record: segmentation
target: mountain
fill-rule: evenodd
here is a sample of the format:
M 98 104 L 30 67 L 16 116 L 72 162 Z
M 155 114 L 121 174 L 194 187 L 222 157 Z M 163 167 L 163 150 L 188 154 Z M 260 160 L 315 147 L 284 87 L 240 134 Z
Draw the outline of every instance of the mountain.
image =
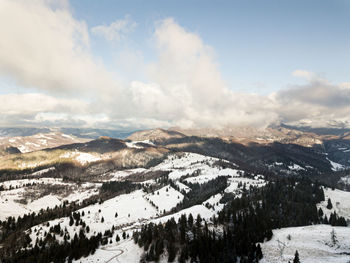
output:
M 46 128 L 24 127 L 0 127 L 0 137 L 19 137 L 30 136 L 41 133 L 43 134 L 52 133 L 56 132 L 65 134 L 72 135 L 79 138 L 96 139 L 102 136 L 108 136 L 108 137 L 124 139 L 135 131 L 120 130 L 108 129 L 84 128 L 64 128 L 66 127 L 58 128 Z
M 139 131 L 130 135 L 127 139 L 134 141 L 143 141 L 147 140 L 157 142 L 172 138 L 182 138 L 186 136 L 180 132 L 176 131 L 161 129 L 152 129 L 150 130 Z
M 59 132 L 50 132 L 48 133 L 36 133 L 33 135 L 24 136 L 8 137 L 0 137 L 0 146 L 5 149 L 11 149 L 16 148 L 23 153 L 41 150 L 47 148 L 57 147 L 57 146 L 75 143 L 80 142 L 86 142 L 90 139 L 79 138 L 71 135 L 64 134 Z M 19 153 L 13 150 L 11 151 L 6 151 L 2 153 Z M 34 132 L 32 129 L 30 133 Z
M 0 157 L 0 261 L 5 262 L 129 262 L 223 262 L 229 258 L 233 262 L 287 262 L 294 259 L 295 249 L 299 251 L 301 259 L 306 262 L 346 262 L 350 261 L 348 236 L 350 220 L 350 192 L 350 182 L 347 168 L 349 149 L 348 136 L 329 134 L 324 135 L 283 127 L 270 127 L 263 131 L 248 128 L 240 132 L 211 130 L 210 136 L 203 136 L 203 131 L 173 130 L 159 129 L 135 132 L 125 140 L 103 136 L 96 139 L 70 143 L 22 153 L 14 145 L 2 149 L 8 153 Z M 51 132 L 19 138 L 43 139 L 47 136 L 82 139 L 69 135 Z M 320 248 L 314 253 L 314 248 L 318 243 Z

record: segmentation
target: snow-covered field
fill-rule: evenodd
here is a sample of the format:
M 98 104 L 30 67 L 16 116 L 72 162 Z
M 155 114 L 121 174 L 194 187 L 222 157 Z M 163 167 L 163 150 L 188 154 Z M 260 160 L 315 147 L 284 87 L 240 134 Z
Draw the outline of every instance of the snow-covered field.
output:
M 91 162 L 95 162 L 100 160 L 102 159 L 100 155 L 95 154 L 76 151 L 75 151 L 73 152 L 68 152 L 64 154 L 60 155 L 60 158 L 64 159 L 68 158 L 72 158 L 78 162 L 83 165 Z
M 72 183 L 63 182 L 62 179 L 52 178 L 40 178 L 38 179 L 27 179 L 7 181 L 0 184 L 5 190 L 0 192 L 0 220 L 4 220 L 10 216 L 17 217 L 26 214 L 40 211 L 41 209 L 52 208 L 60 205 L 65 201 L 71 202 L 76 201 L 81 201 L 97 193 L 99 184 L 86 183 L 78 186 Z M 57 192 L 51 192 L 52 187 L 58 187 Z
M 0 144 L 7 144 L 17 148 L 23 153 L 41 150 L 46 148 L 50 148 L 55 147 L 62 145 L 89 141 L 86 139 L 80 138 L 70 135 L 65 134 L 58 132 L 51 132 L 49 133 L 39 133 L 34 135 L 28 136 L 4 137 L 0 138 Z
M 343 216 L 346 219 L 350 220 L 350 192 L 342 191 L 337 189 L 333 190 L 329 188 L 324 188 L 325 197 L 325 201 L 324 201 L 317 205 L 319 209 L 319 207 L 321 207 L 325 215 L 329 218 L 330 214 L 334 212 L 335 211 L 339 216 Z M 328 198 L 330 198 L 332 203 L 333 208 L 331 209 L 327 209 Z
M 84 211 L 84 216 L 80 217 L 90 228 L 90 235 L 110 229 L 112 226 L 119 227 L 144 222 L 149 219 L 154 218 L 158 215 L 157 209 L 150 204 L 144 197 L 144 194 L 142 190 L 138 190 L 128 194 L 124 194 L 108 200 L 101 204 L 97 203 L 93 205 L 88 206 L 77 211 L 82 215 Z M 63 217 L 65 218 L 56 219 L 49 222 L 51 226 L 60 222 L 62 228 L 66 228 L 71 236 L 79 230 L 81 226 L 74 226 L 76 225 L 69 226 L 69 217 Z M 38 237 L 40 237 L 44 232 L 49 230 L 49 228 L 46 223 L 33 227 L 32 230 L 35 228 L 40 229 Z M 37 236 L 33 233 L 32 239 L 35 240 Z M 58 240 L 63 239 L 57 235 Z
M 237 195 L 238 196 L 241 194 L 243 186 L 244 188 L 244 185 L 246 189 L 249 189 L 250 186 L 261 187 L 265 185 L 266 183 L 266 181 L 259 176 L 257 176 L 253 179 L 240 177 L 233 177 L 229 178 L 228 183 L 229 181 L 229 185 L 225 190 L 226 193 L 233 193 Z
M 176 205 L 182 201 L 184 197 L 181 193 L 176 190 L 169 185 L 167 185 L 156 191 L 152 193 L 146 195 L 145 198 L 154 204 L 158 209 L 160 212 L 172 210 L 170 209 L 177 206 Z
M 145 144 L 150 146 L 154 146 L 154 143 L 149 140 L 144 140 L 142 141 L 136 141 L 126 142 L 127 147 L 132 148 L 140 149 L 145 147 L 142 146 L 137 144 Z
M 169 175 L 169 179 L 176 180 L 180 179 L 183 176 L 192 176 L 186 179 L 187 182 L 195 183 L 199 183 L 201 184 L 209 181 L 219 176 L 239 176 L 238 174 L 239 170 L 235 169 L 227 168 L 223 168 L 215 165 L 215 161 L 216 162 L 220 161 L 229 163 L 227 161 L 216 158 L 193 153 L 184 153 L 180 154 L 175 154 L 168 156 L 168 158 L 158 165 L 152 168 L 152 170 L 157 170 L 170 171 Z
M 298 250 L 300 261 L 304 263 L 348 263 L 350 260 L 350 228 L 346 227 L 333 227 L 329 225 L 312 225 L 314 226 L 296 227 L 286 228 L 273 230 L 273 236 L 271 240 L 261 244 L 264 257 L 259 263 L 282 263 L 290 261 L 292 262 L 294 257 L 295 251 Z M 334 228 L 337 241 L 335 244 L 332 242 L 331 233 Z M 290 241 L 288 238 L 290 234 Z
M 132 174 L 145 172 L 147 170 L 144 168 L 136 168 L 134 169 L 122 170 L 109 173 L 107 175 L 111 177 L 107 180 L 105 181 L 120 180 L 126 177 L 131 175 Z

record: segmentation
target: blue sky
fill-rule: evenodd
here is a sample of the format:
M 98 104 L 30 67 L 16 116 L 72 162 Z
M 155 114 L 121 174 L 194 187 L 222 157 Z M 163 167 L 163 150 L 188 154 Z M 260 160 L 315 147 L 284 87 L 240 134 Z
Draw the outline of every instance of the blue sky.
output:
M 211 1 L 183 0 L 177 1 L 47 0 L 26 1 L 22 0 L 1 0 L 0 8 L 0 126 L 41 126 L 94 127 L 124 129 L 134 129 L 181 126 L 186 128 L 248 126 L 266 127 L 271 124 L 285 123 L 318 126 L 350 126 L 350 1 L 343 0 L 277 1 L 270 0 L 262 1 Z
M 171 16 L 184 28 L 199 35 L 207 45 L 211 46 L 215 50 L 217 62 L 224 79 L 231 89 L 263 93 L 267 93 L 301 81 L 290 75 L 295 69 L 303 69 L 315 72 L 335 82 L 345 82 L 350 74 L 350 54 L 349 50 L 350 36 L 350 1 L 234 1 L 230 0 L 226 1 L 111 1 L 105 0 L 99 1 L 84 0 L 71 2 L 74 16 L 87 22 L 89 26 L 108 24 L 127 15 L 139 25 L 130 36 L 129 44 L 141 50 L 146 59 L 151 60 L 155 58 L 150 41 L 155 22 Z M 103 56 L 107 62 L 110 57 L 110 53 L 105 54 L 103 45 L 96 45 L 96 53 Z

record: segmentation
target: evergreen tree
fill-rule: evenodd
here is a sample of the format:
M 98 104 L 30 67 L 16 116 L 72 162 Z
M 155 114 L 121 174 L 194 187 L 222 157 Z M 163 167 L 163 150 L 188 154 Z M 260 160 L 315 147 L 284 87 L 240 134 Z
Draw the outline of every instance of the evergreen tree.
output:
M 295 256 L 293 262 L 294 263 L 300 263 L 299 254 L 297 250 L 296 249 Z
M 330 198 L 328 198 L 327 209 L 329 209 L 329 210 L 333 208 L 333 206 Z

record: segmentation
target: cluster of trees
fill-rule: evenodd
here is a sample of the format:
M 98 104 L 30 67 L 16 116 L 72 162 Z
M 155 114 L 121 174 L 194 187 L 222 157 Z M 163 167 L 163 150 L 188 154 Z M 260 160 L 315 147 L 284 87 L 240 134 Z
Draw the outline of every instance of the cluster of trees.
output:
M 7 188 L 6 188 L 2 185 L 0 185 L 0 191 L 10 190 L 14 189 L 18 189 L 24 187 L 28 187 L 37 185 L 37 183 L 35 182 L 31 182 L 33 183 L 29 183 L 21 185 L 17 185 L 13 186 L 11 185 Z
M 209 229 L 207 222 L 198 215 L 196 219 L 190 214 L 187 219 L 186 215 L 182 215 L 177 223 L 173 217 L 164 224 L 155 224 L 151 223 L 142 227 L 141 232 L 134 232 L 133 237 L 135 242 L 146 251 L 145 256 L 141 261 L 158 261 L 161 255 L 167 250 L 168 256 L 168 262 L 173 262 L 176 258 L 178 254 L 178 262 L 183 263 L 190 261 L 193 262 L 209 263 L 224 262 L 237 262 L 241 252 L 237 251 L 236 242 L 241 237 L 235 237 L 232 232 L 224 230 L 222 235 L 216 233 L 216 229 Z M 251 244 L 246 250 L 250 250 L 246 257 L 241 257 L 241 262 L 258 262 L 262 257 L 262 253 L 260 245 Z
M 10 256 L 3 257 L 3 263 L 25 263 L 29 262 L 46 263 L 53 262 L 58 263 L 62 263 L 66 262 L 68 257 L 68 262 L 72 262 L 73 258 L 76 260 L 84 256 L 88 256 L 89 254 L 93 254 L 100 244 L 102 244 L 103 237 L 101 233 L 99 233 L 95 236 L 87 237 L 86 236 L 83 231 L 80 231 L 79 235 L 75 234 L 72 240 L 68 241 L 65 239 L 63 243 L 58 242 L 55 238 L 55 236 L 48 233 L 43 241 L 37 243 L 34 247 L 30 249 L 26 249 L 18 251 Z
M 203 184 L 193 183 L 186 183 L 191 189 L 191 191 L 187 193 L 183 192 L 182 192 L 185 196 L 185 197 L 181 203 L 179 203 L 175 209 L 175 211 L 179 211 L 186 208 L 190 207 L 194 205 L 201 204 L 212 196 L 224 191 L 228 186 L 227 179 L 228 181 L 228 177 L 224 176 L 219 176 L 212 180 L 208 181 L 208 182 Z
M 70 226 L 75 225 L 79 230 L 71 237 L 66 227 L 61 227 L 60 223 L 51 226 L 48 231 L 43 232 L 42 229 L 33 228 L 37 237 L 33 246 L 30 245 L 32 240 L 27 232 L 24 236 L 25 242 L 22 242 L 21 246 L 21 250 L 10 249 L 0 251 L 1 263 L 24 263 L 31 262 L 46 263 L 53 262 L 57 263 L 70 262 L 94 253 L 97 248 L 101 245 L 105 245 L 113 242 L 112 238 L 116 229 L 114 225 L 103 233 L 100 232 L 94 235 L 90 234 L 90 227 L 81 219 L 84 217 L 84 213 L 74 212 L 70 215 Z M 122 238 L 125 239 L 130 236 L 123 231 Z M 121 238 L 117 234 L 114 241 L 119 242 Z M 57 236 L 63 237 L 63 242 L 58 241 Z M 48 222 L 46 227 L 50 226 Z
M 232 199 L 212 221 L 215 227 L 209 230 L 207 223 L 202 221 L 199 216 L 195 222 L 190 214 L 188 219 L 183 215 L 177 223 L 173 218 L 166 222 L 165 226 L 150 224 L 143 227 L 140 232 L 134 233 L 134 239 L 146 252 L 145 261 L 157 260 L 166 248 L 169 255 L 169 262 L 173 261 L 177 254 L 179 262 L 185 262 L 189 259 L 194 262 L 258 262 L 262 255 L 260 246 L 255 244 L 271 239 L 273 234 L 271 229 L 325 223 L 323 215 L 318 212 L 316 204 L 325 199 L 322 187 L 318 184 L 307 179 L 284 178 L 270 182 L 263 188 L 251 187 L 242 192 L 242 197 Z M 344 225 L 344 218 L 332 215 L 332 225 Z M 221 234 L 214 229 L 223 229 Z
M 18 217 L 17 219 L 13 217 L 9 217 L 3 221 L 0 220 L 0 243 L 4 245 L 0 249 L 0 255 L 5 253 L 7 251 L 15 251 L 22 248 L 24 244 L 24 231 L 34 226 L 57 218 L 66 217 L 70 216 L 73 212 L 80 209 L 98 202 L 102 203 L 108 196 L 104 197 L 100 194 L 85 199 L 81 202 L 75 202 L 69 203 L 66 201 L 62 204 L 53 208 L 41 209 L 38 213 L 32 212 Z
M 118 194 L 125 193 L 129 193 L 137 189 L 141 189 L 141 185 L 139 184 L 137 184 L 127 180 L 123 181 L 113 181 L 105 182 L 102 184 L 101 191 L 103 192 L 118 193 Z

